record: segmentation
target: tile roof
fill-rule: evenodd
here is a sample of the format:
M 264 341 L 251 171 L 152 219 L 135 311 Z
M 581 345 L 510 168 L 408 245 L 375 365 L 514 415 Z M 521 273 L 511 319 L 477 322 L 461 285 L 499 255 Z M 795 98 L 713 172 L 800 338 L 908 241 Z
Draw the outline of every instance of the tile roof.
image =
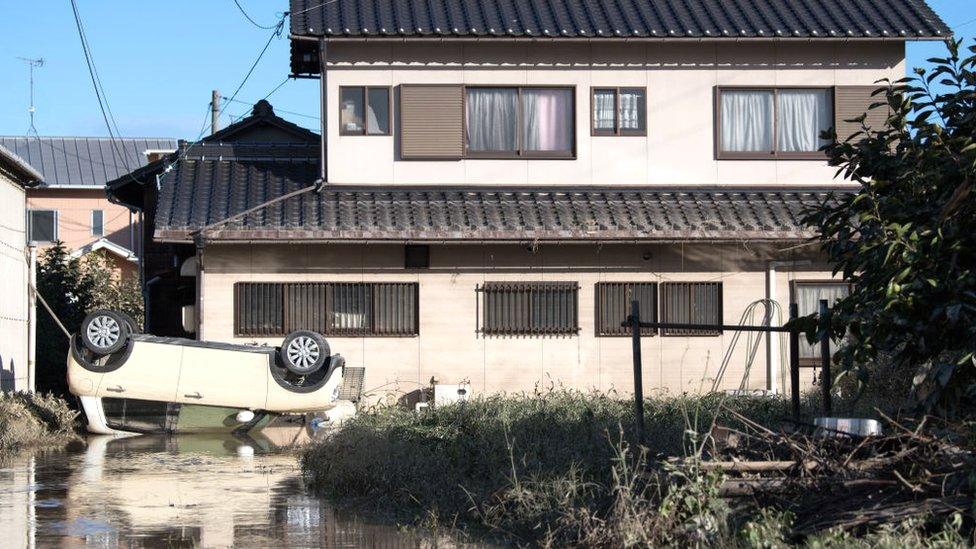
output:
M 43 175 L 44 182 L 40 187 L 102 187 L 108 182 L 146 164 L 148 159 L 144 151 L 151 150 L 173 151 L 177 148 L 177 140 L 160 138 L 122 138 L 114 141 L 108 138 L 88 137 L 50 137 L 0 136 L 0 145 L 12 151 Z
M 402 0 L 290 0 L 291 34 L 302 36 L 324 36 L 329 38 L 402 37 L 425 37 L 592 38 L 857 38 L 946 39 L 952 31 L 923 0 L 439 0 L 435 2 Z
M 812 236 L 800 221 L 803 209 L 826 199 L 830 190 L 631 187 L 504 188 L 480 186 L 456 187 L 434 186 L 417 187 L 327 186 L 320 192 L 309 191 L 265 207 L 227 223 L 220 222 L 272 199 L 309 186 L 319 175 L 312 147 L 282 147 L 250 145 L 249 158 L 217 154 L 217 146 L 195 147 L 162 182 L 158 198 L 155 232 L 156 240 L 190 241 L 193 232 L 216 223 L 204 233 L 208 240 L 383 240 L 406 241 L 478 240 L 530 241 L 537 240 L 650 240 L 691 239 L 730 240 L 797 239 Z

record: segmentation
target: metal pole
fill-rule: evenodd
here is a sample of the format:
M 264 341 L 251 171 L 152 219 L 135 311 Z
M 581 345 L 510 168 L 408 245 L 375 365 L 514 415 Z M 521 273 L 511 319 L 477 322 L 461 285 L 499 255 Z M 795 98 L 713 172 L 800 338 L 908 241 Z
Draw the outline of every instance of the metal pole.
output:
M 822 328 L 823 334 L 820 341 L 822 386 L 823 386 L 823 412 L 825 416 L 830 416 L 832 408 L 831 403 L 831 390 L 832 378 L 830 370 L 830 343 L 829 330 L 827 325 L 829 312 L 829 305 L 827 299 L 820 299 L 819 304 L 820 321 Z
M 29 289 L 36 286 L 37 280 L 37 246 L 31 243 L 28 247 L 28 291 L 26 292 L 28 299 L 28 333 L 27 366 L 27 391 L 31 393 L 35 392 L 36 380 L 36 351 L 37 345 L 36 340 L 37 316 L 37 302 L 35 293 Z
M 319 40 L 319 53 L 320 87 L 320 144 L 319 179 L 322 184 L 328 181 L 326 150 L 327 138 L 327 120 L 328 98 L 327 63 L 327 45 L 325 39 L 323 38 Z
M 220 104 L 221 96 L 219 90 L 212 90 L 211 111 L 211 135 L 215 134 L 220 129 L 219 126 Z
M 790 371 L 791 397 L 793 417 L 794 421 L 799 421 L 800 417 L 800 394 L 799 355 L 799 335 L 798 331 L 791 331 L 789 334 Z M 798 318 L 798 303 L 790 303 L 789 314 L 790 322 Z
M 631 312 L 630 319 L 632 331 L 633 364 L 634 374 L 634 390 L 636 427 L 638 443 L 643 446 L 645 445 L 644 431 L 644 410 L 642 380 L 642 371 L 640 325 L 639 302 L 635 300 L 631 302 Z

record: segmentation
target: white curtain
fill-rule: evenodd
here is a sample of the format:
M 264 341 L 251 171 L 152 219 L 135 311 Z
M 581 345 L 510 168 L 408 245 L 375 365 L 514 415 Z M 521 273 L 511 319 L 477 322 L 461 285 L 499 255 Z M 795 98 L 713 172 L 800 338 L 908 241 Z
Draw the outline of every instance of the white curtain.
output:
M 809 152 L 816 151 L 828 142 L 820 138 L 820 133 L 832 126 L 832 110 L 830 106 L 830 93 L 826 90 L 779 90 L 777 100 L 777 150 L 787 152 Z
M 635 89 L 625 90 L 620 91 L 620 128 L 623 130 L 630 130 L 639 131 L 644 129 L 645 95 L 644 91 Z
M 472 151 L 517 151 L 517 127 L 518 91 L 512 88 L 468 88 L 466 97 L 468 149 Z
M 815 313 L 819 313 L 819 303 L 821 299 L 826 299 L 830 305 L 849 294 L 849 286 L 845 283 L 829 283 L 817 284 L 803 283 L 796 285 L 796 297 L 799 315 L 804 316 Z M 804 337 L 800 337 L 800 358 L 820 358 L 819 344 L 810 345 Z M 831 354 L 836 351 L 837 344 L 831 343 Z
M 722 123 L 721 132 L 721 150 L 731 152 L 765 152 L 772 151 L 773 111 L 773 92 L 764 91 L 726 90 L 721 92 L 720 113 Z
M 599 130 L 607 130 L 611 131 L 615 130 L 615 92 L 612 90 L 595 90 L 593 96 L 594 106 L 593 104 L 594 129 Z
M 523 128 L 523 149 L 529 151 L 572 151 L 572 91 L 568 89 L 522 89 L 523 114 L 522 120 Z
M 372 88 L 368 90 L 367 107 L 367 132 L 370 134 L 385 134 L 389 133 L 389 90 L 386 88 Z

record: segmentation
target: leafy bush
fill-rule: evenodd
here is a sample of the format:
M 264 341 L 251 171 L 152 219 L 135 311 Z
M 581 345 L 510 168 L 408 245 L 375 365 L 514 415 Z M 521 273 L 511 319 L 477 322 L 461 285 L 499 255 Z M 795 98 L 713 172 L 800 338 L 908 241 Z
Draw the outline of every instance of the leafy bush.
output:
M 960 43 L 952 43 L 946 58 L 930 59 L 932 70 L 916 69 L 916 76 L 891 83 L 874 93 L 880 101 L 871 107 L 891 112 L 883 128 L 867 128 L 861 116 L 862 131 L 827 148 L 831 163 L 845 179 L 858 183 L 861 189 L 811 213 L 806 220 L 819 231 L 822 249 L 853 286 L 850 295 L 834 304 L 830 320 L 821 318 L 819 332 L 830 332 L 835 339 L 847 338 L 837 357 L 844 369 L 867 383 L 873 365 L 883 359 L 903 368 L 914 381 L 914 400 L 925 409 L 953 407 L 963 399 L 972 397 L 976 371 L 976 198 L 973 188 L 976 183 L 976 55 L 960 59 Z M 933 91 L 932 82 L 942 83 L 944 92 Z

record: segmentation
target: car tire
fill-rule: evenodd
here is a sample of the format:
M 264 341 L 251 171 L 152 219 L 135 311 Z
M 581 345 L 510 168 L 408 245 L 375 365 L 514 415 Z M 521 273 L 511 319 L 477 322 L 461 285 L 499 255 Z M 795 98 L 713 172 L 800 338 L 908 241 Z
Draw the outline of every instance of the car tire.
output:
M 318 371 L 326 362 L 330 355 L 330 348 L 324 337 L 316 332 L 304 330 L 298 330 L 287 335 L 278 351 L 280 363 L 289 371 L 297 375 L 307 375 Z
M 126 345 L 130 333 L 128 323 L 123 316 L 113 311 L 104 309 L 99 309 L 89 313 L 82 322 L 80 332 L 82 343 L 87 349 L 98 355 L 107 355 L 117 352 Z
M 142 334 L 141 326 L 137 323 L 133 317 L 123 312 L 115 312 L 125 320 L 127 325 L 129 329 L 129 334 Z

